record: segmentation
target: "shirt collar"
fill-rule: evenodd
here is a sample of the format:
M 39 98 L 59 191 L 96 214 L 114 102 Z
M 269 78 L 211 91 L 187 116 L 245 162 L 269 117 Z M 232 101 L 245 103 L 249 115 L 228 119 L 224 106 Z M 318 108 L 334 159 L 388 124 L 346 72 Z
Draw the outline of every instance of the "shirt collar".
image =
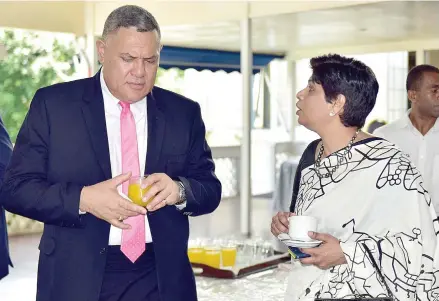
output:
M 407 128 L 414 128 L 414 127 L 409 117 L 409 115 L 411 111 L 411 109 L 409 109 L 404 115 L 403 117 L 396 121 L 396 125 L 400 128 L 402 129 Z M 433 127 L 430 129 L 433 131 L 439 131 L 439 118 L 438 118 L 435 123 Z
M 106 83 L 103 74 L 104 70 L 102 67 L 101 71 L 100 78 L 101 87 L 105 106 L 105 111 L 110 114 L 120 115 L 121 110 L 121 106 L 119 104 L 120 100 L 115 97 L 110 91 Z M 134 116 L 140 117 L 146 114 L 146 97 L 141 100 L 137 102 L 130 105 L 130 109 Z
M 411 126 L 413 126 L 409 117 L 409 115 L 411 111 L 411 109 L 409 109 L 401 118 L 396 121 L 396 125 L 400 128 L 402 129 L 407 128 Z

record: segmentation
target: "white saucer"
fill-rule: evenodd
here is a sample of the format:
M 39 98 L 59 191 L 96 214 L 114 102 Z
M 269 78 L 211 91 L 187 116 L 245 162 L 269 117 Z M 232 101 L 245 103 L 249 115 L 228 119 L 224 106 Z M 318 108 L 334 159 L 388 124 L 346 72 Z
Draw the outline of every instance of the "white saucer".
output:
M 280 233 L 278 236 L 278 239 L 288 246 L 290 247 L 305 248 L 313 248 L 318 246 L 323 242 L 316 240 L 304 241 L 302 240 L 292 239 L 288 234 L 284 233 Z

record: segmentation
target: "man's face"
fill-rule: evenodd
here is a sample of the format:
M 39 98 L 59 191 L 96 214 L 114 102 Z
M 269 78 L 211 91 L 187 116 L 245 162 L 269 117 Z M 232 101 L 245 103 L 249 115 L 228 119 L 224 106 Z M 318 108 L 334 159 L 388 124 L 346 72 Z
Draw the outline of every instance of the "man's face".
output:
M 439 117 L 439 73 L 433 72 L 425 72 L 419 85 L 419 89 L 413 92 L 409 97 L 413 105 L 423 116 L 437 118 Z
M 145 97 L 152 89 L 154 85 L 159 64 L 159 57 L 161 48 L 157 31 L 147 32 L 139 32 L 133 27 L 129 28 L 120 28 L 115 32 L 108 35 L 106 41 L 97 41 L 97 49 L 100 61 L 103 66 L 105 83 L 106 83 L 111 93 L 119 100 L 131 103 L 137 102 Z

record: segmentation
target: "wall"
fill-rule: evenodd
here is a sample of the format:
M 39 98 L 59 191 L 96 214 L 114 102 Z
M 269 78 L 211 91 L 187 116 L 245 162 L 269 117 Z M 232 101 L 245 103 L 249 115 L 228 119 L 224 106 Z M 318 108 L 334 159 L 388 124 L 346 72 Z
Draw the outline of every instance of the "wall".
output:
M 426 51 L 426 63 L 429 64 L 433 65 L 439 68 L 439 50 L 429 50 L 431 51 Z

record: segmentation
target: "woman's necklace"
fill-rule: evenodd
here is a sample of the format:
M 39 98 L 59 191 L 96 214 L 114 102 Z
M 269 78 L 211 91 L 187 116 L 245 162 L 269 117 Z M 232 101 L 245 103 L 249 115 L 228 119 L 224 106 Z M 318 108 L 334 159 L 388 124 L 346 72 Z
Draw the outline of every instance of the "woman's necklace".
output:
M 323 141 L 322 141 L 319 152 L 317 158 L 315 162 L 315 169 L 317 174 L 319 178 L 327 178 L 331 176 L 341 165 L 343 159 L 346 158 L 347 160 L 347 156 L 350 151 L 355 140 L 360 131 L 360 129 L 358 129 L 348 144 L 343 150 L 343 154 L 339 156 L 337 156 L 337 165 L 329 169 L 327 173 L 323 174 L 320 172 L 321 164 L 322 157 L 324 152 L 324 148 Z

